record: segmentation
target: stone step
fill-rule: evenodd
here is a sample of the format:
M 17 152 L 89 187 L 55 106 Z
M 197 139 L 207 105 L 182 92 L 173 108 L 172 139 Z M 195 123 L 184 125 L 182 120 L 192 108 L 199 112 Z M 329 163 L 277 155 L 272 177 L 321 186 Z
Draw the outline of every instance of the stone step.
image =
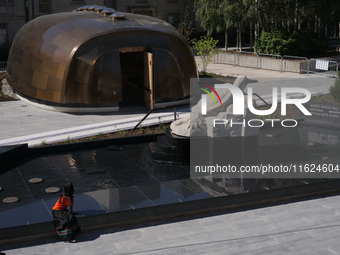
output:
M 176 146 L 169 144 L 169 140 L 167 136 L 166 135 L 162 135 L 162 136 L 157 137 L 157 141 L 159 145 L 161 151 L 165 152 L 166 153 L 179 153 L 179 148 Z
M 171 133 L 170 128 L 168 128 L 167 130 L 166 128 L 166 133 L 168 141 L 169 144 L 175 146 L 181 146 L 185 143 L 191 144 L 190 143 L 190 138 L 188 137 L 184 137 L 178 136 L 174 134 Z

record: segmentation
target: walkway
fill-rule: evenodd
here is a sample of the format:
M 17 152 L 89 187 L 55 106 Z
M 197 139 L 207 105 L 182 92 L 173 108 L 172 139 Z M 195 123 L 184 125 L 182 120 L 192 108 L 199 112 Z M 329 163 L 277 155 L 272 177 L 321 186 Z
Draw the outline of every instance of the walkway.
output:
M 8 102 L 0 102 L 0 117 L 1 121 L 0 126 L 0 146 L 27 143 L 30 147 L 40 145 L 43 143 L 49 143 L 58 142 L 101 134 L 131 129 L 147 114 L 147 110 L 143 107 L 126 109 L 117 113 L 103 114 L 84 114 L 84 115 L 64 113 L 45 110 L 28 105 L 20 101 L 12 101 Z M 143 123 L 142 126 L 157 125 L 160 123 L 170 122 L 174 120 L 174 108 L 153 112 Z M 188 116 L 189 107 L 179 107 L 177 110 L 177 118 Z
M 135 108 L 128 108 L 118 113 L 110 113 L 99 115 L 90 114 L 82 115 L 48 111 L 30 106 L 20 101 L 0 102 L 0 145 L 27 143 L 31 146 L 39 145 L 43 143 L 50 143 L 91 136 L 123 129 L 130 129 L 134 127 L 143 116 L 148 112 L 144 107 Z M 284 73 L 280 72 L 254 69 L 222 64 L 215 64 L 211 63 L 208 67 L 208 71 L 220 74 L 233 76 L 246 75 L 250 80 L 255 81 L 248 86 L 254 87 L 254 92 L 260 95 L 269 102 L 271 101 L 271 91 L 273 86 L 278 87 L 298 87 L 307 88 L 314 95 L 321 93 L 328 93 L 329 86 L 334 83 L 334 79 L 315 76 L 313 75 L 307 76 L 294 73 Z M 174 109 L 170 108 L 159 112 L 152 113 L 147 119 L 144 125 L 156 125 L 160 122 L 168 122 L 174 120 Z M 188 116 L 189 107 L 181 107 L 177 109 L 178 117 L 183 117 Z M 201 62 L 197 56 L 196 59 L 199 67 Z
M 200 254 L 228 255 L 235 254 L 259 254 L 263 255 L 284 254 L 333 255 L 340 254 L 340 223 L 340 196 L 336 196 L 306 201 L 226 214 L 211 215 L 194 218 L 184 218 L 177 221 L 155 222 L 146 225 L 127 228 L 109 228 L 80 234 L 76 244 L 60 242 L 56 239 L 37 240 L 36 242 L 8 245 L 2 248 L 7 255 L 33 254 L 37 255 L 66 254 L 80 255 L 139 254 L 191 254 L 195 255 Z

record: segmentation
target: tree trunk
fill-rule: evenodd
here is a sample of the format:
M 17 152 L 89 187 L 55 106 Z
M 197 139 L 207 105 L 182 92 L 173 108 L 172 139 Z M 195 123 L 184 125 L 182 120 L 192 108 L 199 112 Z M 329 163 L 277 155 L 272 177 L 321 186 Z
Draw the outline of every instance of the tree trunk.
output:
M 258 12 L 258 0 L 255 0 L 255 16 L 256 18 L 254 30 L 254 41 L 256 41 L 256 40 L 259 36 L 259 16 L 260 16 Z M 340 27 L 340 22 L 339 25 Z
M 256 40 L 259 36 L 259 31 L 260 33 L 259 28 L 259 22 L 256 22 L 255 27 L 255 36 L 254 40 L 256 41 Z M 340 23 L 339 21 L 339 25 L 340 27 Z
M 314 29 L 315 34 L 318 30 L 317 27 L 319 26 L 317 24 L 318 20 L 317 15 L 315 15 L 315 18 Z
M 239 32 L 239 46 L 240 50 L 238 51 L 242 51 L 242 30 L 240 27 Z
M 337 32 L 337 26 L 335 23 L 334 25 L 333 38 L 336 38 Z
M 250 26 L 250 35 L 249 33 L 250 39 L 250 47 L 252 50 L 253 46 L 253 26 L 251 21 Z
M 298 7 L 297 0 L 296 0 L 295 5 L 294 21 L 295 22 L 294 27 L 294 32 L 296 32 L 298 27 Z
M 272 16 L 271 21 L 271 29 L 270 27 L 271 31 L 271 33 L 274 29 L 274 19 Z
M 225 33 L 225 49 L 228 50 L 228 30 L 226 30 Z
M 237 27 L 236 38 L 236 51 L 240 50 L 239 49 L 239 31 Z

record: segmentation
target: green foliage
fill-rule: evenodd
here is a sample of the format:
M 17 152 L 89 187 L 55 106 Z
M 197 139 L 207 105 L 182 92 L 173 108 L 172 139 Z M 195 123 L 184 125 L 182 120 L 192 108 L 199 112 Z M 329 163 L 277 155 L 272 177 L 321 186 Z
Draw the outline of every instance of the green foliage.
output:
M 65 141 L 66 143 L 70 143 L 72 141 L 69 135 L 68 137 Z
M 309 56 L 313 54 L 321 53 L 326 51 L 328 46 L 328 41 L 326 37 L 320 34 L 307 30 L 301 30 L 296 32 L 291 35 L 289 35 L 281 31 L 266 32 L 262 32 L 260 37 L 255 41 L 254 48 L 257 53 L 284 55 Z
M 311 33 L 307 32 L 296 32 L 300 30 L 307 29 L 324 33 L 328 33 L 327 36 L 337 37 L 337 25 L 340 21 L 340 0 L 269 0 L 265 1 L 261 0 L 194 0 L 195 6 L 195 16 L 201 27 L 210 35 L 214 32 L 224 32 L 226 36 L 232 27 L 237 30 L 238 35 L 244 32 L 254 34 L 257 38 L 262 30 L 269 32 L 276 30 L 280 30 L 285 31 L 292 36 L 285 38 L 277 38 L 269 43 L 267 51 L 272 54 L 273 53 L 287 52 L 296 55 L 296 51 L 306 56 L 319 51 L 323 51 L 325 44 L 324 37 Z M 238 46 L 241 40 L 242 36 L 237 36 Z M 281 44 L 278 50 L 275 44 Z M 293 36 L 293 32 L 298 34 Z
M 120 130 L 118 129 L 116 125 L 115 127 L 121 136 L 123 137 L 127 135 L 127 131 L 123 130 L 124 129 Z
M 143 133 L 143 128 L 141 123 L 138 128 L 140 133 Z
M 183 36 L 184 36 L 188 43 L 189 41 L 190 43 L 190 39 L 192 34 L 194 30 L 193 24 L 192 24 L 193 22 L 189 20 L 188 5 L 185 10 L 184 16 L 183 20 L 179 23 L 179 29 L 178 29 Z
M 41 142 L 41 146 L 46 146 L 47 145 L 46 140 L 42 140 Z
M 218 42 L 218 40 L 214 40 L 212 37 L 204 36 L 198 40 L 194 39 L 193 41 L 192 39 L 193 48 L 198 52 L 196 53 L 200 56 L 202 63 L 202 72 L 205 73 L 207 72 L 207 68 L 210 62 L 211 64 L 214 55 L 218 53 L 218 49 L 215 48 Z
M 160 116 L 159 119 L 159 126 L 160 130 L 164 133 L 166 132 L 166 129 L 164 125 L 164 122 L 162 122 L 162 118 Z
M 195 0 L 195 16 L 197 21 L 199 21 L 200 25 L 206 30 L 208 35 L 210 36 L 214 31 L 220 32 L 225 31 L 226 27 L 226 23 L 224 20 L 224 16 L 222 11 L 221 10 L 220 5 L 222 4 L 223 0 Z
M 309 30 L 299 30 L 293 34 L 292 39 L 295 40 L 295 44 L 291 46 L 290 51 L 295 55 L 305 56 L 309 56 L 312 54 L 317 54 L 326 52 L 328 47 L 328 39 L 324 35 L 320 33 L 316 33 Z
M 123 137 L 124 137 L 128 134 L 127 133 L 125 130 L 121 130 L 120 132 L 119 130 L 119 134 Z
M 332 96 L 336 101 L 340 102 L 340 80 L 339 75 L 335 80 L 333 85 L 331 86 L 329 90 Z
M 159 12 L 159 8 L 157 4 L 153 3 L 152 2 L 151 7 L 152 16 L 159 19 L 162 19 L 162 16 L 160 10 Z
M 280 31 L 266 32 L 263 31 L 260 36 L 255 42 L 254 46 L 255 52 L 259 53 L 272 54 L 282 55 L 286 54 L 287 50 L 287 39 L 285 35 L 281 32 Z

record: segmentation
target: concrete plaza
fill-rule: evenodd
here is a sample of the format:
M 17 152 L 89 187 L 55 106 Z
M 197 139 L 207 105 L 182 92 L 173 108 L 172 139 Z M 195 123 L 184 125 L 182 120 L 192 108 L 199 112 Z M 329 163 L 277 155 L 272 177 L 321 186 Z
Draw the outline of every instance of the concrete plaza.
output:
M 79 236 L 76 243 L 63 243 L 56 238 L 44 238 L 27 242 L 16 242 L 4 245 L 0 249 L 7 254 L 98 254 L 321 254 L 340 254 L 340 195 L 324 197 L 312 199 L 248 210 L 231 211 L 221 211 L 216 213 L 183 217 L 171 220 L 157 221 L 126 227 L 112 227 L 82 232 Z M 0 145 L 11 138 L 20 143 L 23 139 L 31 139 L 39 142 L 41 138 L 63 134 L 65 139 L 76 132 L 91 129 L 92 134 L 98 134 L 105 125 L 111 126 L 118 125 L 127 119 L 131 120 L 130 126 L 134 124 L 146 113 L 142 108 L 138 114 L 130 112 L 117 115 L 113 114 L 99 115 L 73 115 L 54 112 L 49 112 L 31 107 L 19 101 L 0 103 L 1 111 Z M 245 75 L 251 80 L 258 81 L 250 85 L 256 86 L 257 92 L 264 97 L 270 94 L 271 84 L 277 86 L 303 87 L 310 90 L 312 94 L 327 93 L 329 86 L 334 83 L 334 79 L 321 77 L 244 68 L 220 64 L 210 64 L 208 71 L 234 76 Z M 160 118 L 174 118 L 171 110 L 160 115 L 151 115 L 150 119 L 157 123 Z M 187 114 L 188 108 L 180 108 L 179 116 Z
M 217 214 L 203 215 L 193 217 L 179 218 L 175 221 L 151 222 L 144 225 L 139 225 L 123 228 L 109 228 L 86 232 L 79 235 L 76 243 L 62 243 L 55 238 L 51 239 L 43 239 L 24 243 L 10 244 L 1 248 L 7 255 L 35 254 L 40 255 L 61 254 L 87 255 L 132 254 L 222 254 L 259 254 L 263 255 L 284 254 L 335 255 L 340 253 L 340 245 L 339 241 L 340 235 L 340 196 L 329 197 L 309 200 L 304 201 L 224 214 L 223 211 Z
M 39 145 L 43 142 L 48 143 L 63 141 L 83 137 L 89 137 L 100 133 L 113 132 L 124 129 L 131 129 L 144 117 L 147 111 L 144 107 L 139 107 L 127 108 L 117 113 L 116 112 L 101 114 L 74 114 L 49 111 L 31 106 L 21 101 L 0 102 L 0 116 L 1 120 L 0 127 L 0 146 L 12 144 L 28 143 L 29 147 Z M 244 75 L 251 81 L 248 85 L 253 87 L 254 93 L 258 94 L 268 102 L 271 102 L 272 87 L 299 87 L 307 89 L 314 95 L 322 93 L 328 93 L 329 88 L 334 82 L 334 78 L 330 78 L 313 75 L 306 75 L 294 73 L 253 69 L 223 64 L 217 64 L 211 63 L 208 67 L 208 72 L 232 76 L 236 77 L 240 75 Z M 151 125 L 156 125 L 160 122 L 169 122 L 174 120 L 174 108 L 153 112 L 143 123 L 144 126 Z M 178 118 L 188 116 L 189 108 L 188 106 L 176 108 Z M 200 59 L 196 57 L 197 66 L 200 67 Z

